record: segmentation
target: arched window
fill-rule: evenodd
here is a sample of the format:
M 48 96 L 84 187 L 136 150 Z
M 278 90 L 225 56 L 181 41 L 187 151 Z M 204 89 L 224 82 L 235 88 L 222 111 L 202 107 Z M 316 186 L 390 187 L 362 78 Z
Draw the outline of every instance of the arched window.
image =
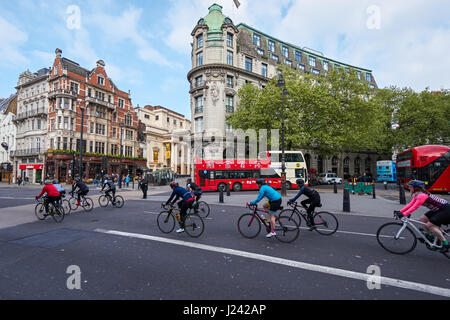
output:
M 371 171 L 371 161 L 370 157 L 368 158 L 366 158 L 365 161 L 365 170 L 368 175 Z
M 358 176 L 361 174 L 360 162 L 361 162 L 359 157 L 356 157 L 354 161 L 354 174 Z

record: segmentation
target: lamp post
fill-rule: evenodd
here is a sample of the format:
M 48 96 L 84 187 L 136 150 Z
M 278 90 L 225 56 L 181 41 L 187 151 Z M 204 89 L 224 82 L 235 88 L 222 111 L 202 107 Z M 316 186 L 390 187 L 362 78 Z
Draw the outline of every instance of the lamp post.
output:
M 123 149 L 122 142 L 123 130 L 124 122 L 119 122 L 120 130 L 120 158 L 119 175 L 119 187 L 121 190 L 122 186 L 122 161 Z
M 285 136 L 284 113 L 284 107 L 285 95 L 289 93 L 285 87 L 285 81 L 282 74 L 282 73 L 281 69 L 278 74 L 278 78 L 277 85 L 278 87 L 282 88 L 282 101 L 281 112 L 282 128 L 281 137 L 282 141 L 281 154 L 282 159 L 281 160 L 281 170 L 282 168 L 281 177 L 281 194 L 282 196 L 286 196 L 286 183 L 285 160 Z
M 84 114 L 85 108 L 80 104 L 81 100 L 82 99 L 77 99 L 79 106 L 81 110 L 81 126 L 80 130 L 81 130 L 80 138 L 80 142 L 79 149 L 80 155 L 79 172 L 80 178 L 82 181 L 83 177 L 83 165 L 82 161 L 83 145 L 83 141 L 84 123 Z

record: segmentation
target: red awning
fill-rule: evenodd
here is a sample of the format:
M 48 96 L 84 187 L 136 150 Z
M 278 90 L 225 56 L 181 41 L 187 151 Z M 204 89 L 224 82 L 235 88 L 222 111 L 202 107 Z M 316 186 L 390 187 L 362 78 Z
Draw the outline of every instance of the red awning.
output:
M 33 169 L 42 170 L 44 166 L 44 164 L 31 164 L 25 165 L 25 164 L 23 165 L 19 165 L 19 169 Z

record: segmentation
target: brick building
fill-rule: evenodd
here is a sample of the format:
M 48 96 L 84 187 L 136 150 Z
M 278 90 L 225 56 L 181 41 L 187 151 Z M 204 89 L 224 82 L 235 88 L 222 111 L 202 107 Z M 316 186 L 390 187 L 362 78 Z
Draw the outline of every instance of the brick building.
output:
M 48 149 L 46 155 L 46 176 L 57 178 L 61 181 L 69 181 L 74 175 L 79 173 L 79 155 L 80 143 L 83 150 L 83 177 L 88 181 L 105 172 L 133 176 L 140 173 L 146 164 L 146 159 L 142 158 L 143 153 L 138 142 L 138 117 L 133 108 L 129 93 L 120 90 L 107 75 L 104 62 L 99 59 L 95 68 L 89 70 L 82 67 L 77 63 L 61 56 L 62 52 L 59 48 L 55 50 L 56 56 L 48 80 L 49 91 L 48 96 L 49 103 L 48 110 L 48 138 Z M 83 141 L 81 141 L 81 130 L 83 126 Z M 82 109 L 84 117 L 82 127 Z

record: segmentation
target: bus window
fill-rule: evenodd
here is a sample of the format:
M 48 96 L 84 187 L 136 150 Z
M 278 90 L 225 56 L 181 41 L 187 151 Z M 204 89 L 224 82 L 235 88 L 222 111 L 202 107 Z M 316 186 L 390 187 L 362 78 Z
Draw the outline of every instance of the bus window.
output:
M 260 176 L 260 172 L 257 170 L 252 170 L 251 173 L 251 178 L 254 179 L 258 179 Z
M 208 177 L 209 171 L 202 170 L 198 170 L 199 177 L 202 179 L 208 179 Z
M 260 177 L 263 178 L 279 178 L 279 177 L 275 170 L 271 168 L 267 169 L 261 169 L 260 172 Z
M 285 153 L 285 162 L 304 162 L 304 160 L 301 154 L 297 153 Z
M 305 176 L 305 170 L 302 168 L 298 169 L 295 169 L 295 178 L 303 178 L 304 180 Z

